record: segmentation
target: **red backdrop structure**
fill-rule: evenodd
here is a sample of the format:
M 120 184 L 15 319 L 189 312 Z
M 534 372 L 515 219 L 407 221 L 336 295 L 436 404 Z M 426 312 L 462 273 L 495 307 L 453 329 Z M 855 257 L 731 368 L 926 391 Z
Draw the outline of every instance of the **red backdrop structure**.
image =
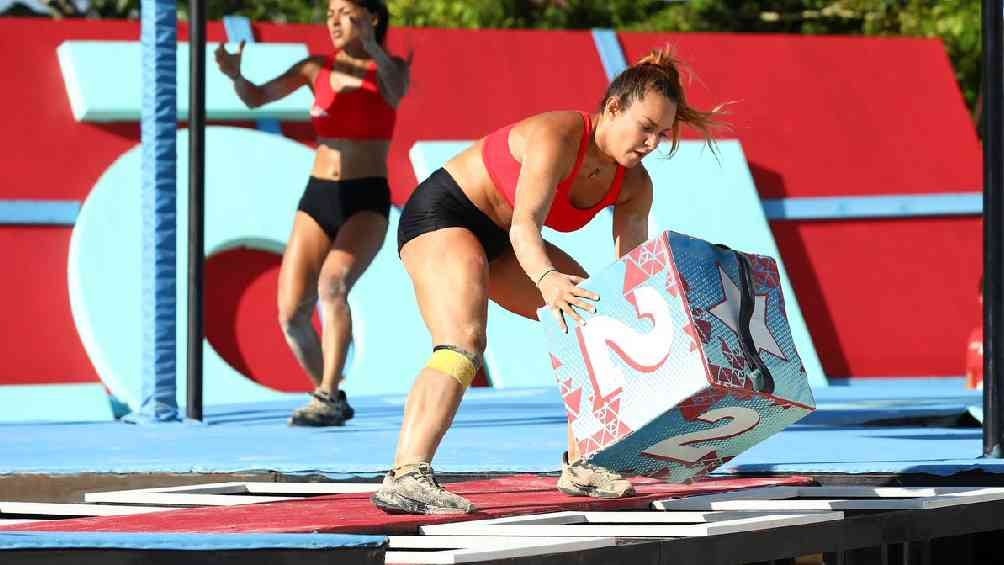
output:
M 629 61 L 666 42 L 673 42 L 700 78 L 691 84 L 690 99 L 700 107 L 732 100 L 730 121 L 747 154 L 758 189 L 764 198 L 896 194 L 929 194 L 981 190 L 980 146 L 942 45 L 934 40 L 718 34 L 667 34 L 627 33 L 619 35 Z M 962 375 L 966 336 L 980 316 L 972 291 L 979 277 L 981 225 L 978 217 L 771 222 L 826 372 L 836 377 Z M 607 81 L 589 32 L 394 29 L 388 37 L 391 51 L 414 54 L 412 90 L 402 104 L 389 164 L 394 203 L 401 204 L 416 184 L 407 153 L 416 140 L 474 139 L 501 125 L 542 110 L 595 108 Z M 6 182 L 0 184 L 0 199 L 85 199 L 99 176 L 117 157 L 139 143 L 139 123 L 89 124 L 74 122 L 56 58 L 56 48 L 64 40 L 139 40 L 138 22 L 0 19 L 0 70 L 18 84 L 0 90 L 5 125 L 0 136 Z M 12 275 L 0 279 L 0 308 L 6 315 L 0 384 L 97 381 L 74 327 L 66 287 L 66 263 L 71 227 L 4 226 L 0 228 L 0 252 Z M 209 338 L 224 357 L 261 381 L 286 390 L 307 390 L 309 385 L 284 346 L 275 321 L 274 295 L 278 258 L 260 252 L 232 251 L 208 261 L 207 294 L 230 299 L 209 301 L 206 315 Z M 322 26 L 255 24 L 259 42 L 304 42 L 312 53 L 325 53 L 331 45 Z M 283 135 L 311 145 L 309 124 L 286 123 Z M 209 24 L 209 42 L 226 39 L 221 23 Z M 301 191 L 309 171 L 289 180 L 288 190 Z

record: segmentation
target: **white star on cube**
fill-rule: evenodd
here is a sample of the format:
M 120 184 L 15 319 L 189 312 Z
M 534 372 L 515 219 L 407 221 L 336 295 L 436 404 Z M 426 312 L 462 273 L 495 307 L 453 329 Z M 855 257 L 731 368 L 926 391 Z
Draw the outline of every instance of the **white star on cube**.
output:
M 772 354 L 781 359 L 788 359 L 781 350 L 766 324 L 766 295 L 754 295 L 754 309 L 749 328 L 754 344 L 758 351 L 765 351 Z M 741 291 L 719 265 L 719 272 L 725 300 L 710 309 L 711 314 L 719 319 L 738 335 L 738 323 L 741 300 Z

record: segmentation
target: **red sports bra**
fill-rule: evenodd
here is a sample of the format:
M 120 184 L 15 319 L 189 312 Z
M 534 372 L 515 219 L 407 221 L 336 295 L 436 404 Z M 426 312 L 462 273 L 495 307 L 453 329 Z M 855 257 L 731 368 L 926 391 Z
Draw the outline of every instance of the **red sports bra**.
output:
M 396 119 L 396 109 L 386 102 L 378 89 L 376 64 L 371 62 L 359 88 L 335 93 L 331 87 L 331 75 L 334 57 L 329 55 L 325 60 L 314 81 L 315 100 L 310 112 L 313 125 L 317 136 L 322 138 L 367 139 L 389 140 L 392 135 Z
M 618 164 L 614 179 L 606 195 L 595 205 L 589 208 L 578 208 L 571 203 L 570 189 L 581 167 L 588 144 L 591 138 L 591 119 L 588 113 L 580 112 L 584 121 L 584 130 L 575 164 L 570 174 L 557 185 L 556 194 L 545 222 L 546 226 L 561 232 L 570 232 L 582 228 L 602 209 L 615 203 L 620 193 L 625 169 Z M 510 205 L 515 207 L 515 193 L 521 165 L 511 154 L 508 143 L 509 133 L 516 124 L 511 124 L 490 134 L 485 138 L 482 152 L 483 162 L 498 191 L 502 194 Z

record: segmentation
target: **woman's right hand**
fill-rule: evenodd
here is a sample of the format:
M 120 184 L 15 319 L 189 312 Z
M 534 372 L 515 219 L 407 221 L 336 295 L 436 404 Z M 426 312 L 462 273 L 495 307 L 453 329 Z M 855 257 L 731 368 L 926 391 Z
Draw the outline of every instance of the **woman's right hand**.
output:
M 226 76 L 232 80 L 238 79 L 241 75 L 240 67 L 242 55 L 246 42 L 242 40 L 239 45 L 237 53 L 233 54 L 226 51 L 223 43 L 220 43 L 214 53 L 216 62 L 221 72 Z
M 596 307 L 585 300 L 598 301 L 600 297 L 595 293 L 577 286 L 586 279 L 579 276 L 566 274 L 553 270 L 545 274 L 537 284 L 546 304 L 551 310 L 563 332 L 567 334 L 568 328 L 564 316 L 567 315 L 573 319 L 577 325 L 585 325 L 585 321 L 575 309 L 577 308 L 590 313 L 596 313 Z

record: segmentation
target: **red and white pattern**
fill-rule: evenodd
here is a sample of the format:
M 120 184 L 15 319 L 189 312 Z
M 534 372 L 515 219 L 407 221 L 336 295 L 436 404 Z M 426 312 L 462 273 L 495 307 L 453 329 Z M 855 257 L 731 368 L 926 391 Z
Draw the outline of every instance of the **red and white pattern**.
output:
M 748 255 L 752 265 L 752 273 L 754 282 L 756 286 L 755 292 L 766 292 L 770 289 L 780 286 L 780 276 L 776 264 L 771 258 L 758 255 Z
M 711 375 L 712 381 L 717 385 L 729 388 L 735 388 L 753 390 L 753 383 L 746 375 L 747 360 L 741 352 L 733 352 L 724 339 L 719 338 L 722 351 L 729 363 L 729 366 L 722 366 L 711 363 L 708 365 Z
M 807 404 L 755 391 L 750 364 L 740 346 L 737 329 L 742 293 L 718 261 L 732 261 L 725 251 L 713 247 L 708 254 L 692 238 L 678 248 L 687 255 L 678 258 L 673 237 L 686 237 L 668 232 L 623 256 L 620 269 L 594 275 L 590 283 L 603 296 L 615 295 L 587 324 L 567 333 L 548 332 L 558 346 L 551 358 L 580 453 L 593 463 L 623 472 L 657 476 L 676 482 L 698 479 L 744 450 L 813 410 L 810 396 Z M 757 351 L 771 354 L 769 362 L 788 361 L 784 353 L 793 351 L 782 321 L 776 318 L 781 305 L 777 267 L 770 259 L 751 256 L 754 285 L 754 304 L 750 328 Z M 805 378 L 804 368 L 793 376 L 792 366 L 778 372 L 786 379 Z
M 565 404 L 570 422 L 574 422 L 578 417 L 580 412 L 582 396 L 582 387 L 575 387 L 572 379 L 568 378 L 560 381 L 559 385 L 561 394 Z
M 650 278 L 666 269 L 669 260 L 666 251 L 665 245 L 662 238 L 656 238 L 636 248 L 623 258 L 626 269 L 624 279 L 623 293 L 626 294 L 636 287 L 645 282 Z
M 605 400 L 600 408 L 593 411 L 593 415 L 602 427 L 591 436 L 579 442 L 580 453 L 585 456 L 615 443 L 634 431 L 620 420 L 621 400 L 621 392 L 613 397 Z

